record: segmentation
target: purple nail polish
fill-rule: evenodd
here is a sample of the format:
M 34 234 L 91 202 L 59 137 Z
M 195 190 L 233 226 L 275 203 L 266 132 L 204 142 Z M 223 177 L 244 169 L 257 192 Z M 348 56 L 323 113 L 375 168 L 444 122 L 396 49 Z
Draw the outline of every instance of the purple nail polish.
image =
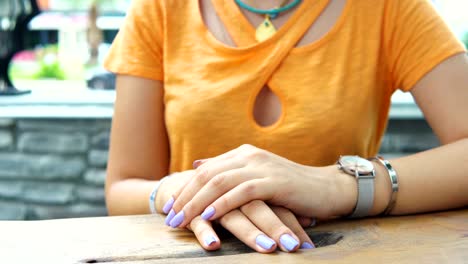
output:
M 175 211 L 172 209 L 171 209 L 165 220 L 165 224 L 168 226 L 170 226 L 170 222 L 173 218 L 175 215 Z
M 216 242 L 216 238 L 212 235 L 209 235 L 204 237 L 204 242 L 206 246 L 210 246 L 214 243 Z
M 174 218 L 170 221 L 170 226 L 173 228 L 175 228 L 179 226 L 184 220 L 184 211 L 179 212 L 176 216 L 175 214 Z
M 266 236 L 262 234 L 256 237 L 256 244 L 260 246 L 262 248 L 266 250 L 270 250 L 275 244 L 275 243 L 273 240 Z
M 312 244 L 308 242 L 304 242 L 304 244 L 303 242 L 300 248 L 303 249 L 312 249 L 316 247 Z
M 216 212 L 214 207 L 211 206 L 206 209 L 205 210 L 201 215 L 202 219 L 207 220 L 209 220 L 215 213 Z
M 292 237 L 292 236 L 288 234 L 284 234 L 280 237 L 280 241 L 281 245 L 289 251 L 291 251 L 299 245 L 299 242 Z
M 173 205 L 175 201 L 173 197 L 171 195 L 171 197 L 166 203 L 163 207 L 163 212 L 167 214 L 172 208 Z
M 203 160 L 195 160 L 193 163 L 193 168 L 195 169 L 199 167 L 197 166 L 200 166 Z

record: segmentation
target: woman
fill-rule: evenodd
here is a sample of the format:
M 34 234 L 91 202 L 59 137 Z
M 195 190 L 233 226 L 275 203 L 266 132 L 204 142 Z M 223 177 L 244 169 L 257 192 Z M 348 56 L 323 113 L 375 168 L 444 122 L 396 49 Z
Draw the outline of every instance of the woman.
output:
M 175 227 L 187 227 L 194 232 L 204 249 L 217 250 L 222 244 L 210 224 L 215 219 L 251 248 L 263 253 L 274 252 L 277 247 L 286 252 L 315 247 L 302 228 L 319 219 L 374 216 L 381 214 L 408 214 L 461 207 L 468 204 L 468 154 L 468 105 L 468 67 L 464 47 L 459 43 L 427 0 L 392 1 L 388 0 L 293 0 L 249 1 L 237 0 L 163 1 L 139 0 L 134 2 L 112 48 L 105 67 L 117 74 L 117 96 L 114 114 L 106 190 L 107 205 L 111 215 L 148 213 L 152 210 L 167 213 L 166 224 Z M 425 152 L 388 161 L 375 157 L 386 127 L 391 95 L 397 89 L 411 92 L 443 146 Z

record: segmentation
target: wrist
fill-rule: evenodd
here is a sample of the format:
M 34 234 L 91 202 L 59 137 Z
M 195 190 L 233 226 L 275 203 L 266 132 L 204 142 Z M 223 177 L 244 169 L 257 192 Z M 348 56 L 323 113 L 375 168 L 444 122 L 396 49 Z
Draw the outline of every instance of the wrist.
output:
M 338 165 L 331 165 L 330 168 L 332 172 L 335 177 L 333 177 L 335 182 L 334 194 L 333 196 L 335 201 L 334 203 L 333 216 L 346 216 L 351 215 L 355 208 L 357 203 L 358 193 L 358 187 L 357 183 L 356 178 L 339 169 Z
M 168 180 L 170 180 L 169 177 L 165 176 L 168 178 L 163 178 L 159 180 L 163 182 L 160 182 L 160 183 L 155 199 L 155 208 L 158 213 L 164 213 L 163 210 L 163 208 L 165 204 L 170 198 L 171 194 L 168 193 L 170 192 L 165 191 L 165 186 Z
M 336 216 L 347 216 L 353 213 L 357 203 L 358 189 L 356 178 L 339 169 L 337 165 L 332 165 L 331 168 L 334 172 L 335 186 L 334 194 L 335 202 L 333 213 Z M 388 177 L 387 172 L 383 166 L 375 162 L 372 162 L 374 166 L 376 176 L 374 186 L 374 199 L 372 208 L 369 213 L 369 216 L 379 215 L 384 211 L 390 201 L 391 193 L 390 181 Z

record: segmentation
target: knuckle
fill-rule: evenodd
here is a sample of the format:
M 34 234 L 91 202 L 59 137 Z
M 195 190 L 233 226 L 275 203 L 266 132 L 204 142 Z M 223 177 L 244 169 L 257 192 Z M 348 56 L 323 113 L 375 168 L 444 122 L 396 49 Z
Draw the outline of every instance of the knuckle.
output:
M 196 171 L 196 180 L 203 185 L 207 182 L 209 181 L 209 174 L 207 169 L 205 168 L 198 168 Z
M 222 174 L 216 176 L 211 179 L 211 184 L 215 187 L 221 187 L 225 181 L 226 180 L 226 176 Z
M 251 198 L 256 197 L 258 190 L 257 186 L 253 183 L 247 182 L 244 187 L 244 192 L 245 196 Z
M 219 198 L 216 203 L 216 208 L 222 208 L 224 209 L 229 208 L 230 203 L 229 202 L 227 198 L 223 196 Z
M 252 148 L 244 153 L 244 157 L 247 159 L 258 159 L 265 158 L 267 156 L 267 152 L 264 150 L 256 148 Z

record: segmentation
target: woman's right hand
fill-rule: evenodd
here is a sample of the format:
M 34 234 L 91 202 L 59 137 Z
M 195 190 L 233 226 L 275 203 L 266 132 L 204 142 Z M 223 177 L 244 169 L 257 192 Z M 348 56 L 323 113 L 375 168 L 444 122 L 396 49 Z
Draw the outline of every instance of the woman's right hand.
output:
M 172 196 L 174 190 L 181 188 L 187 184 L 191 177 L 195 175 L 195 170 L 187 170 L 182 172 L 178 172 L 170 175 L 160 186 L 156 198 L 156 210 L 160 213 L 168 214 L 172 207 L 174 200 Z M 171 200 L 173 202 L 168 202 Z M 167 209 L 169 210 L 162 210 Z

